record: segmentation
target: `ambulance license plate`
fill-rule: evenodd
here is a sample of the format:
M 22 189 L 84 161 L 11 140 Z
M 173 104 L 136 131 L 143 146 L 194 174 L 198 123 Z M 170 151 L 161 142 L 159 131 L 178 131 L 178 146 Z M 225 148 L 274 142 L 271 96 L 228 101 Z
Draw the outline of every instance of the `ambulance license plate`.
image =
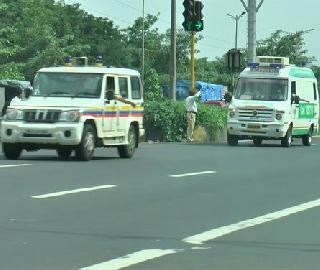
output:
M 261 127 L 261 125 L 257 124 L 248 124 L 248 128 L 253 129 L 260 129 Z

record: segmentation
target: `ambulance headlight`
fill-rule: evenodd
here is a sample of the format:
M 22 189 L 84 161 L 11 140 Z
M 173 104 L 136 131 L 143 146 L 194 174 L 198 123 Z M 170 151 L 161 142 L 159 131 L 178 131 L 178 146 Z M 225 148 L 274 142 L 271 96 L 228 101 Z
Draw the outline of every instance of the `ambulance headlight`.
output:
M 23 111 L 21 110 L 15 109 L 11 109 L 9 108 L 3 118 L 4 119 L 10 121 L 24 120 L 23 119 Z
M 283 116 L 284 112 L 280 111 L 276 111 L 276 115 L 275 116 L 276 120 L 280 120 L 279 121 L 283 119 Z
M 236 115 L 236 110 L 234 109 L 229 109 L 229 116 L 230 118 L 234 118 Z
M 59 121 L 64 122 L 78 122 L 80 118 L 80 112 L 77 110 L 72 110 L 68 111 L 65 111 L 61 112 L 59 119 Z

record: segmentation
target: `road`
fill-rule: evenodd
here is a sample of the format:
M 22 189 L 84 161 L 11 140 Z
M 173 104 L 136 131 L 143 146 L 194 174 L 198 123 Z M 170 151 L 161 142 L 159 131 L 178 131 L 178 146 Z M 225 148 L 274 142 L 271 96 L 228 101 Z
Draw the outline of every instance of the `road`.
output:
M 198 144 L 142 144 L 131 160 L 119 159 L 114 149 L 97 149 L 94 160 L 88 162 L 79 162 L 72 158 L 67 161 L 58 160 L 54 151 L 42 151 L 23 154 L 18 161 L 5 160 L 0 154 L 0 269 L 9 270 L 108 270 L 112 269 L 147 270 L 246 270 L 250 269 L 271 270 L 319 269 L 320 261 L 320 192 L 319 167 L 320 139 L 316 138 L 311 147 L 303 147 L 299 139 L 290 149 L 280 147 L 278 142 L 271 142 L 261 147 L 255 147 L 249 142 L 245 142 L 236 147 L 230 147 L 225 144 L 202 145 Z

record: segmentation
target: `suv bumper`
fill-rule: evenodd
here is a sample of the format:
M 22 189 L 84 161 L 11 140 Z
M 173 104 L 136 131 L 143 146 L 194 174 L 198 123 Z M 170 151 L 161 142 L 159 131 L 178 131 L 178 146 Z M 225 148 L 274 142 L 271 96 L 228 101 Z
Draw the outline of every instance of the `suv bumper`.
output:
M 46 144 L 69 145 L 77 145 L 80 143 L 83 129 L 83 123 L 65 123 L 45 124 L 36 124 L 21 122 L 6 121 L 2 121 L 1 132 L 1 141 L 8 143 L 23 143 Z

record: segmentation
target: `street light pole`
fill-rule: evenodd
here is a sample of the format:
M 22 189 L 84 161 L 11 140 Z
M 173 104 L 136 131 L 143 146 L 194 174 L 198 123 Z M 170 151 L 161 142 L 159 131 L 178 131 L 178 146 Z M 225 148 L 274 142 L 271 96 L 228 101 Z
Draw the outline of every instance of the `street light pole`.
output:
M 143 14 L 142 31 L 142 85 L 144 85 L 145 68 L 145 0 L 143 0 L 143 4 L 142 2 L 143 8 L 142 10 Z
M 235 15 L 235 16 L 228 13 L 227 15 L 231 17 L 231 18 L 235 20 L 236 24 L 235 40 L 235 49 L 237 49 L 237 45 L 238 33 L 238 22 L 241 17 L 247 13 L 244 11 L 239 15 Z

